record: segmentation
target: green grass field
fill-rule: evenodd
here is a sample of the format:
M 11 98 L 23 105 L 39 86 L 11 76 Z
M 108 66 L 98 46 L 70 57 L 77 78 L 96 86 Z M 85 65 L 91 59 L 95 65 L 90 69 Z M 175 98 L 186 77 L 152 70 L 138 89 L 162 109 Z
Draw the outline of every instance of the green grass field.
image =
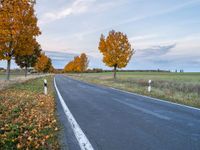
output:
M 73 74 L 67 74 L 70 76 L 76 79 L 92 83 L 113 87 L 124 90 L 141 94 L 162 99 L 174 102 L 192 106 L 200 108 L 200 73 L 173 73 L 151 72 L 118 72 L 117 74 L 117 78 L 115 81 L 113 78 L 113 74 L 110 72 L 106 72 L 102 73 L 95 73 Z M 152 91 L 150 94 L 147 90 L 148 84 L 148 80 L 152 80 Z

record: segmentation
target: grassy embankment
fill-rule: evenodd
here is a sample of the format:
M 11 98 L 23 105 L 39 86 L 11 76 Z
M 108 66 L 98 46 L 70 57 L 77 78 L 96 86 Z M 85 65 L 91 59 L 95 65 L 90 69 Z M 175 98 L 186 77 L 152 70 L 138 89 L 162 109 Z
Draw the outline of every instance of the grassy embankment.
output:
M 49 85 L 48 90 L 49 88 L 49 93 L 46 97 L 43 93 L 43 78 L 33 79 L 26 82 L 14 85 L 7 89 L 0 91 L 0 149 L 4 150 L 9 149 L 59 149 L 59 145 L 57 139 L 57 132 L 58 132 L 55 110 L 54 91 L 52 83 L 53 79 L 53 76 L 44 77 L 48 80 Z
M 116 88 L 145 95 L 166 100 L 178 103 L 196 107 L 200 108 L 200 73 L 171 73 L 149 72 L 118 72 L 117 75 L 117 79 L 115 80 L 114 81 L 112 73 L 108 72 L 106 73 L 95 73 L 73 74 L 67 74 L 70 76 L 76 79 L 92 83 L 99 84 Z M 148 80 L 150 79 L 153 81 L 152 86 L 152 92 L 148 93 L 147 89 L 148 85 Z
M 10 77 L 11 81 L 12 80 L 19 77 L 24 77 L 26 75 L 20 74 L 15 74 L 17 75 L 11 74 Z M 6 80 L 6 74 L 1 74 L 0 72 L 0 80 Z
M 10 73 L 10 79 L 12 80 L 16 78 L 23 77 L 25 77 L 25 73 L 24 70 L 20 69 L 13 70 L 13 68 Z M 0 80 L 5 80 L 7 77 L 6 71 L 4 71 L 0 70 Z M 28 75 L 29 77 L 29 74 Z
M 11 73 L 13 74 L 10 74 L 10 80 L 12 81 L 19 78 L 25 78 L 25 75 L 23 73 L 15 74 Z M 1 73 L 0 71 L 0 82 L 2 80 L 6 80 L 7 76 L 5 73 Z M 42 74 L 28 74 L 27 77 L 29 77 L 41 75 Z

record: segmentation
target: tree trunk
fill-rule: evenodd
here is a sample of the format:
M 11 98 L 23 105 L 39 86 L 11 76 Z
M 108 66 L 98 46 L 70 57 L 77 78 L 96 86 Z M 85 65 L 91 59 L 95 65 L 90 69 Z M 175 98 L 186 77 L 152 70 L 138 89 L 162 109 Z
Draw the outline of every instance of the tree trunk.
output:
M 7 71 L 6 72 L 7 76 L 7 80 L 10 80 L 10 72 L 11 62 L 12 56 L 12 52 L 10 53 L 8 53 L 8 57 L 9 57 L 7 61 Z M 12 40 L 9 44 L 9 49 L 12 50 Z M 12 38 L 12 35 L 11 36 Z
M 11 59 L 8 59 L 7 62 L 7 71 L 6 72 L 7 80 L 10 80 L 10 69 L 11 63 Z
M 116 79 L 116 77 L 117 65 L 115 65 L 114 68 L 114 79 Z
M 25 77 L 27 77 L 28 67 L 26 65 L 25 70 Z

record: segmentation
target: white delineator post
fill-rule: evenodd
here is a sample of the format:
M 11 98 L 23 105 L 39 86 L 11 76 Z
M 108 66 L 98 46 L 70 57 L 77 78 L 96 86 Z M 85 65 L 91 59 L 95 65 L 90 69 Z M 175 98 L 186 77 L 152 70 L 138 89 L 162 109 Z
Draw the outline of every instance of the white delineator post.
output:
M 153 81 L 149 80 L 148 83 L 149 83 L 148 90 L 149 94 L 151 91 L 151 82 Z
M 47 95 L 47 81 L 48 80 L 44 79 L 44 94 Z

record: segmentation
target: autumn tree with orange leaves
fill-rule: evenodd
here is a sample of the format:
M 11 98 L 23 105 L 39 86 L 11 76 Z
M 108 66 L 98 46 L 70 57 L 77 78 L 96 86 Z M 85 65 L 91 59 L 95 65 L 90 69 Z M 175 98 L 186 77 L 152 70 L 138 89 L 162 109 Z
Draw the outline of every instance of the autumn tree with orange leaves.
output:
M 42 50 L 40 45 L 36 42 L 35 41 L 34 47 L 34 51 L 32 55 L 22 55 L 24 56 L 16 55 L 15 58 L 15 63 L 19 66 L 21 67 L 19 68 L 24 68 L 25 72 L 25 77 L 27 76 L 28 68 L 33 67 L 34 67 L 36 63 L 38 58 L 41 54 Z
M 40 57 L 38 59 L 36 64 L 34 68 L 39 72 L 48 73 L 46 72 L 51 72 L 53 69 L 52 63 L 50 58 L 48 58 L 43 52 Z
M 74 72 L 74 61 L 70 61 L 64 68 L 64 72 Z
M 74 65 L 73 71 L 76 72 L 81 72 L 81 60 L 79 56 L 76 56 L 74 59 L 73 63 Z
M 64 72 L 79 72 L 81 73 L 86 71 L 88 66 L 88 58 L 86 54 L 84 53 L 83 53 L 79 56 L 74 57 L 74 60 L 69 62 L 64 68 Z
M 99 43 L 99 47 L 98 47 L 100 51 L 103 55 L 103 61 L 106 65 L 110 67 L 114 67 L 114 77 L 116 80 L 116 74 L 117 68 L 122 68 L 126 67 L 132 56 L 134 52 L 134 51 L 131 47 L 131 45 L 128 40 L 127 36 L 121 32 L 116 32 L 113 30 L 111 31 L 110 31 L 108 36 L 105 39 L 104 35 L 101 35 L 100 41 Z
M 87 55 L 84 53 L 83 52 L 80 56 L 80 72 L 85 72 L 87 70 L 89 62 L 88 59 Z
M 11 59 L 16 57 L 16 55 L 21 56 L 28 55 L 32 55 L 34 50 L 34 44 L 36 40 L 36 38 L 40 33 L 39 27 L 37 25 L 37 19 L 35 15 L 34 6 L 34 2 L 31 0 L 1 0 L 0 3 L 0 60 L 7 60 L 7 80 L 9 80 L 10 76 L 10 71 Z

